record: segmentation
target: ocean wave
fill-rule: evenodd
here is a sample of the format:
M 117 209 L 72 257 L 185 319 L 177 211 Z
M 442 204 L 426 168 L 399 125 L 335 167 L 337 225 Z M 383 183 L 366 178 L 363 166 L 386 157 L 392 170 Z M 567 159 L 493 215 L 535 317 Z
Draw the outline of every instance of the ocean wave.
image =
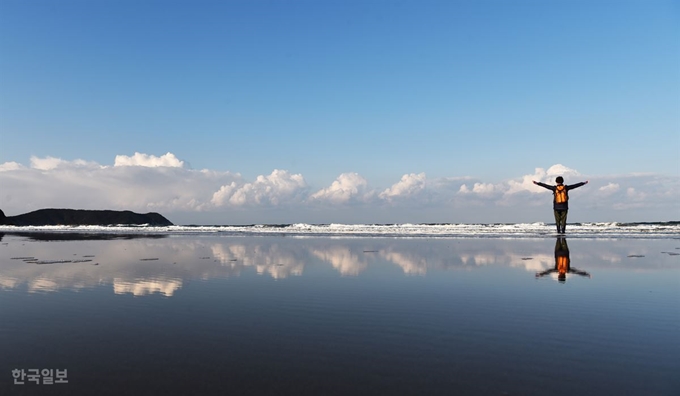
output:
M 0 232 L 12 233 L 23 232 L 140 234 L 162 234 L 166 235 L 181 234 L 257 235 L 301 236 L 374 237 L 448 238 L 484 237 L 513 238 L 549 237 L 555 236 L 554 225 L 541 222 L 534 223 L 442 224 L 321 224 L 295 223 L 291 224 L 215 225 L 208 226 L 190 225 L 185 226 L 177 225 L 164 227 L 129 225 L 103 226 L 1 226 Z M 570 223 L 567 227 L 567 237 L 586 238 L 680 238 L 680 222 L 621 223 L 617 222 Z

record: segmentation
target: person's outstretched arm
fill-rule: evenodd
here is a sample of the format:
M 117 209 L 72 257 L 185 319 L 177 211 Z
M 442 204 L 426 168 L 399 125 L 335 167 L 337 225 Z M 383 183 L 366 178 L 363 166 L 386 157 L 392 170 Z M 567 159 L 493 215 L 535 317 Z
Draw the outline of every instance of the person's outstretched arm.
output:
M 566 186 L 566 189 L 569 190 L 577 188 L 582 186 L 586 184 L 588 184 L 589 181 L 584 181 L 586 182 L 582 182 L 571 185 Z
M 545 188 L 554 191 L 555 189 L 555 187 L 550 185 L 545 184 L 541 182 L 533 181 L 534 184 Z
M 556 269 L 549 269 L 541 272 L 537 272 L 535 275 L 536 278 L 539 278 L 554 272 L 558 272 L 557 271 Z
M 569 271 L 569 273 L 577 274 L 578 275 L 588 277 L 590 278 L 591 276 L 588 272 L 576 269 L 577 268 L 571 268 Z

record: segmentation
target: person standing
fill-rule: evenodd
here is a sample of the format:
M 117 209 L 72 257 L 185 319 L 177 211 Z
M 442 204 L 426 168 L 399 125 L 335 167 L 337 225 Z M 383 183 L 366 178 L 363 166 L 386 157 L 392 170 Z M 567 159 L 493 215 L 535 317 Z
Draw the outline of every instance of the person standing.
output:
M 558 176 L 555 181 L 558 184 L 554 186 L 535 181 L 532 183 L 553 191 L 554 196 L 553 203 L 554 215 L 558 233 L 565 234 L 568 208 L 568 191 L 582 186 L 588 183 L 588 181 L 578 183 L 571 185 L 563 185 L 564 180 L 562 176 Z

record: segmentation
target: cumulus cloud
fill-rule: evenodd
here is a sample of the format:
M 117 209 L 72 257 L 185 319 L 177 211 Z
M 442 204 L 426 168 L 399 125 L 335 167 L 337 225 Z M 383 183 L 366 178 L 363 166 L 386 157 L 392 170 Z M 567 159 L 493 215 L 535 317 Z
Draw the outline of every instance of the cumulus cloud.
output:
M 30 158 L 30 163 L 31 168 L 41 170 L 49 170 L 54 169 L 61 165 L 62 165 L 68 162 L 60 159 L 52 157 L 40 158 L 34 156 Z
M 240 186 L 233 182 L 227 185 L 223 185 L 218 191 L 213 194 L 211 201 L 215 206 L 222 206 L 228 204 L 236 206 L 269 204 L 275 206 L 299 196 L 306 189 L 306 182 L 301 174 L 291 174 L 287 171 L 275 169 L 270 175 L 266 176 L 260 175 L 253 183 L 246 183 Z
M 619 190 L 620 186 L 619 184 L 615 183 L 608 183 L 608 184 L 604 186 L 599 188 L 599 191 L 607 193 L 615 192 Z
M 230 199 L 233 195 L 239 188 L 235 182 L 231 182 L 230 184 L 221 186 L 219 190 L 213 194 L 211 201 L 214 205 L 218 206 L 222 206 L 228 203 Z
M 616 183 L 608 183 L 608 184 L 599 188 L 598 191 L 602 193 L 603 195 L 607 196 L 615 193 L 620 190 L 620 185 Z
M 310 196 L 310 200 L 326 201 L 335 204 L 344 204 L 357 197 L 361 197 L 365 192 L 367 185 L 367 180 L 356 173 L 343 173 L 328 187 L 318 191 Z
M 133 156 L 119 155 L 115 156 L 114 166 L 132 166 L 155 167 L 176 167 L 180 168 L 184 167 L 184 162 L 180 160 L 173 154 L 169 152 L 159 157 L 151 155 L 135 152 Z
M 489 183 L 474 183 L 472 189 L 468 188 L 466 184 L 461 185 L 459 192 L 465 194 L 474 193 L 484 195 L 491 194 L 495 192 L 499 189 L 496 185 Z
M 396 198 L 413 196 L 424 190 L 426 185 L 426 177 L 425 173 L 420 173 L 418 174 L 412 173 L 410 174 L 406 174 L 402 176 L 401 180 L 379 194 L 379 197 L 388 201 L 391 201 Z
M 568 167 L 561 164 L 557 164 L 552 166 L 546 171 L 546 175 L 551 178 L 558 176 L 562 176 L 566 178 L 572 176 L 580 176 L 580 173 L 574 169 Z
M 24 168 L 23 165 L 20 164 L 16 162 L 5 162 L 7 163 L 0 164 L 0 172 L 5 171 L 9 171 L 18 170 Z

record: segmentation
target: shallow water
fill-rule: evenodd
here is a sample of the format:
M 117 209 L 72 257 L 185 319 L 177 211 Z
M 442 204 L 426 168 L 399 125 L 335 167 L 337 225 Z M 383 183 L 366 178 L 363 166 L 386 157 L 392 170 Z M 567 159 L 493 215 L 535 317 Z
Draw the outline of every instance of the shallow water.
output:
M 562 282 L 556 272 L 535 276 L 556 266 L 555 249 L 565 250 L 554 238 L 490 239 L 428 239 L 194 235 L 89 237 L 81 235 L 72 240 L 34 235 L 4 235 L 0 244 L 0 394 L 118 395 L 123 394 L 244 395 L 455 394 L 480 395 L 672 395 L 680 393 L 680 239 L 567 239 L 571 271 Z M 25 380 L 23 385 L 14 385 L 12 369 L 67 369 L 67 383 L 46 385 Z

